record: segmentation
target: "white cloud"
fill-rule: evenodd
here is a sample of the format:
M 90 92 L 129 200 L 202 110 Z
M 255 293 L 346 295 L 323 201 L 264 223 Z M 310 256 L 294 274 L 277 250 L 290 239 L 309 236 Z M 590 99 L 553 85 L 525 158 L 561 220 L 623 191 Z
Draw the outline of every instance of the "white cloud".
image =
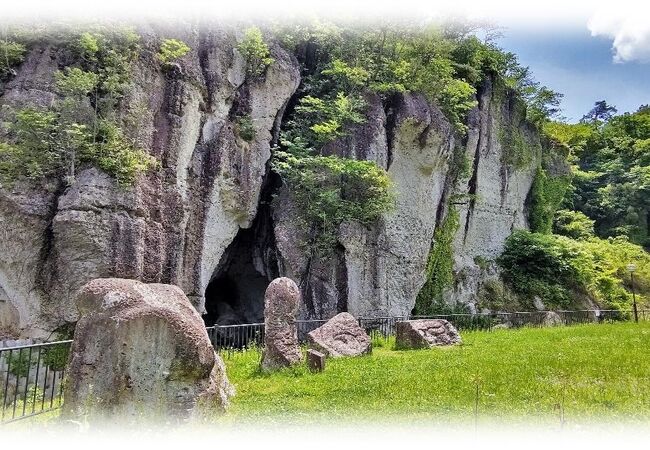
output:
M 650 62 L 650 21 L 644 11 L 639 9 L 640 5 L 628 4 L 623 3 L 599 9 L 588 21 L 588 27 L 591 32 L 592 36 L 605 36 L 613 39 L 612 49 L 614 61 L 620 63 L 631 61 Z

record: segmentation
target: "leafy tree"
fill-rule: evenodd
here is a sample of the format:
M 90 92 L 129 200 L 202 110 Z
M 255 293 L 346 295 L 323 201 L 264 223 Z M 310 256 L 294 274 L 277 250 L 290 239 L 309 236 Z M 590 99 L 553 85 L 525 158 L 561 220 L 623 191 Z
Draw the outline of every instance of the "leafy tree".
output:
M 368 226 L 384 213 L 392 208 L 394 201 L 391 189 L 392 184 L 386 172 L 371 161 L 361 161 L 333 156 L 308 156 L 303 148 L 297 150 L 295 144 L 287 144 L 291 152 L 275 151 L 273 168 L 289 187 L 307 228 L 310 249 L 314 255 L 326 256 L 332 251 L 336 244 L 338 228 L 344 221 L 354 221 Z
M 264 39 L 260 29 L 256 27 L 250 27 L 245 31 L 243 39 L 237 46 L 238 51 L 240 52 L 246 61 L 246 68 L 247 74 L 253 77 L 259 77 L 263 75 L 269 65 L 273 63 L 274 59 L 270 55 L 270 50 Z
M 613 106 L 608 105 L 605 100 L 595 102 L 594 107 L 586 114 L 582 117 L 581 122 L 586 123 L 595 123 L 606 122 L 610 120 L 617 113 L 617 109 Z

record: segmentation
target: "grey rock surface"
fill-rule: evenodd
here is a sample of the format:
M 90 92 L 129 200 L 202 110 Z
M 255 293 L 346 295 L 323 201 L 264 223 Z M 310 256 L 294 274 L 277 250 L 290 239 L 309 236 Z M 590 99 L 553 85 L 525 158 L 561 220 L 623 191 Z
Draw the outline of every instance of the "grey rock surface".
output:
M 269 285 L 265 294 L 265 323 L 264 346 L 261 365 L 262 371 L 271 371 L 296 364 L 301 361 L 302 356 L 298 340 L 297 331 L 296 317 L 301 297 L 299 288 L 294 281 L 285 277 L 274 279 Z
M 84 418 L 90 421 L 116 420 L 130 422 L 145 420 L 183 420 L 207 410 L 212 414 L 225 410 L 234 391 L 227 378 L 223 362 L 213 349 L 201 318 L 180 288 L 172 285 L 143 283 L 135 280 L 109 278 L 92 280 L 81 289 L 76 300 L 81 317 L 76 326 L 64 394 L 64 416 L 72 418 Z
M 342 312 L 330 319 L 323 325 L 308 333 L 308 343 L 309 347 L 317 350 L 330 357 L 358 356 L 370 353 L 372 349 L 371 339 L 355 318 L 350 313 Z
M 445 346 L 457 344 L 461 342 L 461 338 L 454 326 L 446 320 L 442 319 L 421 319 L 396 322 L 396 349 L 414 349 L 429 348 L 437 346 Z

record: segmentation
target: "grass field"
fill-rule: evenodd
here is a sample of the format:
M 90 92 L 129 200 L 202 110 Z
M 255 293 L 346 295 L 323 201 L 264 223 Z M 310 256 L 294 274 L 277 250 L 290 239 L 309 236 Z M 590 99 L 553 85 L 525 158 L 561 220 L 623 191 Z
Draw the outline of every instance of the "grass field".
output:
M 229 377 L 236 387 L 237 393 L 223 421 L 296 420 L 314 420 L 352 417 L 421 419 L 464 418 L 482 417 L 556 421 L 563 412 L 567 420 L 586 421 L 599 418 L 633 420 L 650 418 L 650 323 L 620 323 L 614 324 L 464 333 L 462 346 L 426 350 L 394 351 L 391 343 L 375 348 L 371 356 L 328 360 L 326 372 L 311 375 L 304 367 L 291 368 L 268 376 L 258 372 L 259 353 L 249 352 L 226 359 Z
M 221 425 L 296 424 L 358 420 L 380 423 L 445 424 L 477 420 L 481 425 L 497 421 L 558 425 L 562 413 L 567 424 L 628 422 L 647 423 L 650 418 L 650 322 L 642 322 L 548 328 L 535 328 L 462 333 L 464 343 L 459 346 L 426 350 L 394 351 L 390 342 L 374 348 L 372 355 L 355 358 L 328 359 L 325 373 L 311 374 L 303 365 L 269 375 L 258 372 L 260 352 L 248 351 L 225 358 L 229 378 L 238 390 L 226 415 L 208 419 Z M 53 412 L 11 424 L 10 429 L 55 424 L 60 411 Z

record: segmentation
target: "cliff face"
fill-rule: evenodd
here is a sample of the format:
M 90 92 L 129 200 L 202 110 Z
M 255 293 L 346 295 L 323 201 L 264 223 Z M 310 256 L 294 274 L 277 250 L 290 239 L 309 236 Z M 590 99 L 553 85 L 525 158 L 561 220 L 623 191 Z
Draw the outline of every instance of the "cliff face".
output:
M 35 188 L 20 183 L 0 189 L 0 294 L 1 311 L 22 334 L 42 335 L 78 317 L 72 301 L 78 288 L 92 278 L 111 276 L 178 284 L 199 310 L 220 323 L 259 321 L 263 313 L 262 293 L 271 278 L 284 275 L 297 280 L 303 292 L 302 317 L 327 318 L 344 309 L 358 316 L 406 315 L 410 313 L 425 279 L 425 268 L 434 233 L 457 194 L 466 194 L 456 207 L 460 213 L 460 225 L 455 240 L 455 269 L 462 280 L 448 294 L 448 301 L 474 304 L 478 281 L 486 272 L 477 266 L 476 257 L 492 259 L 500 253 L 505 239 L 514 228 L 527 226 L 525 206 L 539 154 L 515 170 L 505 160 L 501 128 L 515 129 L 532 146 L 540 141 L 509 94 L 498 94 L 489 82 L 482 90 L 478 107 L 470 114 L 468 139 L 462 143 L 438 108 L 417 94 L 402 94 L 384 106 L 378 97 L 368 95 L 367 121 L 322 149 L 322 153 L 371 160 L 387 170 L 395 185 L 396 207 L 370 227 L 348 222 L 341 225 L 338 248 L 327 258 L 312 257 L 303 245 L 305 240 L 290 193 L 270 171 L 269 162 L 285 110 L 301 81 L 297 59 L 275 44 L 270 45 L 274 61 L 261 79 L 246 76 L 245 62 L 235 48 L 239 32 L 221 26 L 183 34 L 166 30 L 165 35 L 184 40 L 193 50 L 181 63 L 162 72 L 145 51 L 136 64 L 133 85 L 121 103 L 122 112 L 136 117 L 133 127 L 140 144 L 159 160 L 162 167 L 139 179 L 133 187 L 123 188 L 96 168 L 84 168 L 70 187 L 52 185 Z M 53 74 L 59 66 L 57 51 L 42 44 L 32 49 L 0 99 L 1 105 L 47 104 L 53 97 Z M 472 169 L 469 176 L 455 182 L 450 175 L 450 162 L 456 146 L 463 146 Z M 247 142 L 237 134 L 235 118 L 242 113 L 250 115 L 255 136 Z M 148 29 L 142 34 L 145 47 L 162 30 Z

